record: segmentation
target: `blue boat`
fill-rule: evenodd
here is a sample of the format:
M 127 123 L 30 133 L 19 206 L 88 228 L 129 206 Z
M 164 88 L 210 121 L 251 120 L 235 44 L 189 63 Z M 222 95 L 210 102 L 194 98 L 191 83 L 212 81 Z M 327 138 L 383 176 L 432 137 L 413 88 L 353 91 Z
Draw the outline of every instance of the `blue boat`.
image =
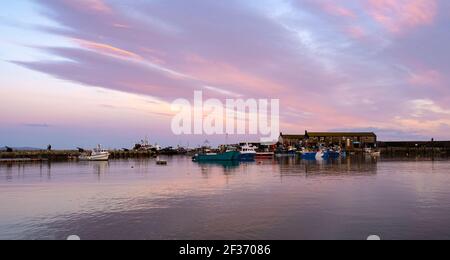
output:
M 331 150 L 326 151 L 325 153 L 329 160 L 330 159 L 338 159 L 341 155 L 341 153 Z
M 245 146 L 241 147 L 240 156 L 239 160 L 241 161 L 245 161 L 250 162 L 255 161 L 255 160 L 257 153 L 254 147 L 251 146 L 247 144 Z
M 316 160 L 316 158 L 317 152 L 304 152 L 301 154 L 301 158 L 304 160 Z
M 325 150 L 327 151 L 311 152 L 302 152 L 301 154 L 301 158 L 304 160 L 321 160 L 338 159 L 341 155 L 341 153 L 331 150 Z

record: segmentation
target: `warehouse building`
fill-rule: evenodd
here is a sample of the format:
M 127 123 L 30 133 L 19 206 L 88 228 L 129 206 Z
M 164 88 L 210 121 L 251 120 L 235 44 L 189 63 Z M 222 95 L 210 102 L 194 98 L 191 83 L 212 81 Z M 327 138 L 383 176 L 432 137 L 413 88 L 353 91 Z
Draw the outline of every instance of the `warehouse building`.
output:
M 280 135 L 279 142 L 287 146 L 308 145 L 315 145 L 319 144 L 332 145 L 338 145 L 349 149 L 354 148 L 372 148 L 377 146 L 377 137 L 375 133 L 371 132 L 311 132 L 305 131 L 305 134 L 301 135 L 286 135 L 282 133 Z

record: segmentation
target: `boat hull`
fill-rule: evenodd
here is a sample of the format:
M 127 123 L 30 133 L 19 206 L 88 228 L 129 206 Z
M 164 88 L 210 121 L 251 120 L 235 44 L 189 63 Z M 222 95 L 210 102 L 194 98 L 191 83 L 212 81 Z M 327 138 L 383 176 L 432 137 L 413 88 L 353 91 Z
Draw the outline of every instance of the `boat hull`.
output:
M 325 152 L 305 152 L 301 154 L 301 158 L 304 160 L 319 160 L 338 159 L 341 155 L 341 154 L 337 152 L 333 151 L 327 151 Z
M 279 158 L 282 157 L 295 157 L 297 156 L 297 152 L 293 151 L 288 151 L 290 152 L 283 152 L 275 153 L 275 156 Z
M 372 152 L 370 155 L 373 157 L 380 157 L 381 156 L 381 152 Z
M 255 161 L 256 155 L 256 153 L 241 153 L 240 156 L 240 161 Z
M 330 151 L 326 152 L 328 158 L 333 159 L 338 159 L 341 155 L 341 153 L 334 151 Z
M 231 161 L 239 161 L 240 159 L 240 153 L 236 151 L 231 151 L 229 152 L 222 153 L 216 154 L 199 154 L 193 157 L 193 161 L 200 162 L 212 162 Z
M 257 153 L 256 155 L 256 159 L 273 159 L 274 157 L 274 153 L 272 152 L 265 152 L 261 153 Z
M 80 156 L 79 159 L 81 161 L 108 161 L 110 156 L 110 154 L 100 154 L 102 155 L 85 156 Z
M 316 160 L 317 152 L 305 152 L 301 154 L 301 158 L 304 160 Z

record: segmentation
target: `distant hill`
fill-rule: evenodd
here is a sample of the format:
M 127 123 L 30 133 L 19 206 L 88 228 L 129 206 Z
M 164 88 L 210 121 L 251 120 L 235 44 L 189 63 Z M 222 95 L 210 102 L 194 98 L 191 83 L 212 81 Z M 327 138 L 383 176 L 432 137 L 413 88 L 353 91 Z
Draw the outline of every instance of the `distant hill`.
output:
M 43 149 L 28 147 L 10 147 L 15 151 L 36 151 L 43 150 Z M 0 147 L 0 151 L 6 151 L 6 147 Z

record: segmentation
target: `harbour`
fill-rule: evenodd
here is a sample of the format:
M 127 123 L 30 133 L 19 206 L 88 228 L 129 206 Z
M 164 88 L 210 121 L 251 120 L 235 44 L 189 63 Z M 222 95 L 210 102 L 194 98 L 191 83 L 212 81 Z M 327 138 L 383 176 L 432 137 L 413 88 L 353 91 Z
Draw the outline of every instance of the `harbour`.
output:
M 324 132 L 311 132 L 305 131 L 305 134 L 298 135 L 286 135 L 281 133 L 278 141 L 261 143 L 262 142 L 242 142 L 238 144 L 224 144 L 215 149 L 206 143 L 196 148 L 192 148 L 179 146 L 162 148 L 158 145 L 151 145 L 146 138 L 132 148 L 114 149 L 104 149 L 100 146 L 95 148 L 91 151 L 80 148 L 76 150 L 37 150 L 39 149 L 25 151 L 17 150 L 7 147 L 0 151 L 0 163 L 52 161 L 70 161 L 82 159 L 99 149 L 110 155 L 103 159 L 155 158 L 162 155 L 174 156 L 179 155 L 200 156 L 202 160 L 214 161 L 233 160 L 238 160 L 242 159 L 250 161 L 257 159 L 270 159 L 274 157 L 298 157 L 306 159 L 316 159 L 320 157 L 327 159 L 341 156 L 370 154 L 374 156 L 412 158 L 419 157 L 437 158 L 450 156 L 450 141 L 407 141 L 378 141 L 376 133 Z M 240 153 L 240 157 L 234 156 L 228 157 L 220 155 L 231 149 Z M 316 158 L 317 152 L 322 152 L 320 156 Z M 211 159 L 204 156 L 210 154 Z
M 93 149 L 59 150 L 35 150 L 21 151 L 7 148 L 0 152 L 0 239 L 64 239 L 75 234 L 82 239 L 165 239 L 207 240 L 324 239 L 364 239 L 373 234 L 385 239 L 450 239 L 447 218 L 450 213 L 450 174 L 449 142 L 432 141 L 426 142 L 380 142 L 374 133 L 322 133 L 305 131 L 304 135 L 281 135 L 277 142 L 226 144 L 215 148 L 207 143 L 194 149 L 186 147 L 161 147 L 144 140 L 130 149 L 104 149 L 100 144 Z

